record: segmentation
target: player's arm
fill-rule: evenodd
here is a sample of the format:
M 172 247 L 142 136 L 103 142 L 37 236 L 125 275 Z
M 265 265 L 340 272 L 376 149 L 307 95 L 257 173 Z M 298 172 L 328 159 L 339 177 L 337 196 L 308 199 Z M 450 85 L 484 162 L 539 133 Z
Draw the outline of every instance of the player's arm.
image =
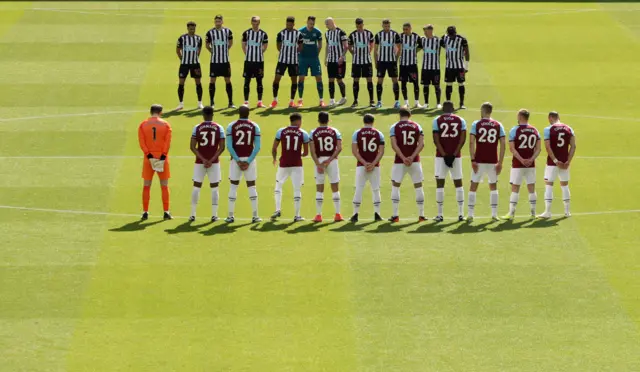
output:
M 397 59 L 399 58 L 402 51 L 402 45 L 401 40 L 399 35 L 396 35 L 395 45 L 394 48 L 394 52 L 396 56 L 396 60 Z
M 268 37 L 266 33 L 265 32 L 264 37 L 262 43 L 262 51 L 263 53 L 267 50 L 268 46 Z
M 575 154 L 576 148 L 576 142 L 575 135 L 572 135 L 571 138 L 570 143 L 570 147 L 567 162 L 565 162 L 565 167 L 567 167 L 568 168 Z
M 212 162 L 216 159 L 224 152 L 225 148 L 225 138 L 224 131 L 221 127 L 220 129 L 220 140 L 221 140 L 219 144 L 218 149 L 214 155 L 209 161 Z
M 538 139 L 536 142 L 534 153 L 530 160 L 532 162 L 540 155 L 541 151 L 541 143 L 539 135 L 538 134 Z
M 228 51 L 234 45 L 233 34 L 231 30 L 229 30 L 228 37 Z
M 348 50 L 348 43 L 349 45 L 348 39 L 345 32 L 343 31 L 341 34 L 341 40 L 342 50 L 344 51 Z M 339 58 L 339 62 L 341 62 L 345 60 L 345 55 L 343 55 Z
M 400 159 L 401 159 L 404 163 L 407 159 L 401 151 L 397 143 L 397 140 L 395 134 L 395 125 L 393 125 L 390 130 L 391 146 L 393 150 Z
M 247 164 L 249 164 L 254 161 L 258 154 L 261 149 L 261 132 L 260 128 L 257 123 L 256 125 L 254 122 L 254 133 L 253 148 L 252 152 L 247 160 Z
M 276 43 L 276 47 L 279 53 L 281 51 L 282 43 L 282 37 L 280 33 L 278 33 L 277 36 Z
M 512 139 L 509 143 L 509 145 L 510 151 L 514 158 L 516 158 L 519 162 L 524 164 L 525 160 L 525 159 L 521 157 L 516 148 L 515 143 Z
M 411 161 L 414 162 L 413 161 L 420 153 L 424 148 L 424 136 L 421 131 L 420 137 L 419 135 L 417 146 L 410 158 Z
M 247 44 L 248 40 L 247 38 L 247 34 L 248 33 L 244 32 L 242 38 L 242 49 L 244 54 L 246 55 L 247 49 Z
M 182 43 L 182 38 L 179 38 L 177 44 L 176 49 L 176 53 L 179 59 L 181 60 L 182 58 L 182 52 L 183 48 Z
M 504 130 L 502 126 L 500 127 L 501 135 L 499 141 L 499 155 L 498 162 L 496 166 L 496 170 L 498 174 L 499 174 L 502 168 L 506 150 L 506 138 L 504 134 Z
M 461 128 L 461 133 L 458 145 L 454 154 L 455 155 L 457 156 L 461 151 L 463 147 L 466 142 L 466 136 L 467 130 L 466 123 L 463 118 Z
M 172 136 L 172 129 L 169 123 L 167 122 L 166 124 L 167 128 L 164 139 L 163 144 L 162 154 L 160 160 L 164 160 L 168 154 L 170 148 Z
M 190 140 L 190 149 L 191 151 L 196 157 L 197 158 L 204 163 L 210 162 L 209 161 L 209 160 L 204 158 L 197 150 L 197 147 L 198 141 L 196 137 L 192 136 Z
M 445 152 L 440 140 L 440 135 L 439 131 L 440 131 L 437 120 L 437 118 L 433 120 L 432 130 L 433 136 L 433 141 L 435 146 L 438 153 L 439 155 L 443 157 L 447 155 Z
M 320 36 L 317 42 L 318 52 L 318 56 L 320 55 L 321 51 L 323 48 L 323 44 L 322 37 Z
M 317 167 L 321 167 L 321 163 L 319 163 L 318 158 L 316 154 L 315 147 L 315 141 L 311 141 L 309 147 L 310 155 L 314 163 Z
M 368 44 L 369 48 L 368 49 L 368 53 L 371 54 L 371 53 L 374 48 L 374 39 L 372 33 Z
M 278 147 L 280 143 L 280 140 L 277 138 L 275 138 L 272 147 L 272 159 L 274 166 L 276 163 L 276 162 L 278 151 Z
M 226 146 L 232 159 L 237 162 L 239 161 L 239 158 L 235 150 L 233 145 L 232 126 L 234 124 L 230 124 L 227 129 L 226 138 Z M 255 147 L 255 142 L 254 145 Z
M 357 131 L 353 134 L 352 139 L 352 152 L 353 156 L 357 159 L 358 162 L 364 165 L 368 164 L 368 162 L 361 156 L 359 148 L 357 141 Z
M 377 33 L 374 38 L 374 46 L 373 50 L 374 54 L 374 62 L 377 66 L 378 57 L 379 53 L 379 36 Z
M 144 154 L 147 158 L 153 158 L 153 156 L 150 152 L 146 143 L 146 137 L 143 129 L 143 125 L 142 123 L 139 127 L 138 133 L 139 145 Z
M 558 163 L 557 157 L 555 155 L 551 146 L 550 137 L 550 127 L 546 127 L 548 128 L 545 128 L 543 134 L 544 138 L 545 148 L 549 157 L 550 157 L 553 162 L 553 163 L 557 165 Z
M 341 137 L 338 137 L 336 141 L 336 146 L 333 153 L 327 161 L 327 164 L 336 159 L 342 151 L 342 141 Z
M 202 40 L 201 37 L 198 43 L 198 53 L 197 51 L 198 56 L 200 56 L 202 49 Z
M 212 39 L 211 41 L 209 33 L 207 33 L 206 38 L 205 46 L 207 50 L 211 53 L 212 53 Z
M 310 138 L 306 131 L 303 131 L 303 148 L 302 157 L 306 157 L 309 153 L 309 146 Z
M 470 56 L 469 46 L 467 40 L 465 39 L 462 45 L 463 50 L 465 59 L 464 63 L 464 67 L 465 71 L 468 71 L 469 66 Z
M 348 39 L 348 43 L 347 47 L 348 47 L 347 49 L 353 56 L 354 52 L 354 45 L 353 34 L 351 34 Z
M 371 164 L 373 165 L 378 164 L 384 155 L 385 148 L 385 144 L 384 137 L 381 132 L 379 135 L 380 137 L 380 145 L 378 146 L 377 155 L 373 162 Z

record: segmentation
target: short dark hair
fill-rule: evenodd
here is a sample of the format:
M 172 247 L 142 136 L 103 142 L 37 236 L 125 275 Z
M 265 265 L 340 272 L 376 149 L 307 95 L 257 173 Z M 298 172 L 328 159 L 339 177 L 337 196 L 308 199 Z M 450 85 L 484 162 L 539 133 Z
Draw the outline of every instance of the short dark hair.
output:
M 487 112 L 485 113 L 491 114 L 493 109 L 493 105 L 489 102 L 486 102 L 481 105 L 481 110 Z
M 322 124 L 327 124 L 329 121 L 329 113 L 324 111 L 318 113 L 318 122 Z
M 454 105 L 452 101 L 448 100 L 444 102 L 443 103 L 443 112 L 448 113 L 453 113 L 454 111 Z
M 192 26 L 196 26 L 196 23 L 194 21 L 190 21 L 187 23 L 187 27 Z
M 456 34 L 457 30 L 456 31 L 456 26 L 452 25 L 450 26 L 448 26 L 447 30 L 447 34 L 450 35 Z
M 386 18 L 384 20 L 383 18 L 382 24 L 391 24 L 391 23 L 390 19 Z
M 365 124 L 373 124 L 375 120 L 375 118 L 373 114 L 365 114 L 363 118 L 364 125 Z
M 399 111 L 399 116 L 402 117 L 411 117 L 411 113 L 410 109 L 406 108 L 401 108 Z
M 163 111 L 163 106 L 159 104 L 152 104 L 150 108 L 150 114 L 161 114 Z
M 403 28 L 406 27 L 411 27 L 411 23 L 409 22 L 407 22 L 403 24 Z
M 433 30 L 434 28 L 432 24 L 428 24 L 422 28 L 424 29 L 422 30 Z
M 203 117 L 213 117 L 214 113 L 214 111 L 213 107 L 209 106 L 205 106 L 202 110 L 202 113 Z
M 363 24 L 364 22 L 364 20 L 362 18 L 358 17 L 357 19 L 356 17 L 355 23 L 358 24 Z
M 524 117 L 524 118 L 528 120 L 530 116 L 530 112 L 526 109 L 521 109 L 518 111 L 518 115 L 520 115 Z
M 289 116 L 290 122 L 293 123 L 296 121 L 301 120 L 302 118 L 301 114 L 296 112 L 297 113 L 291 113 Z
M 553 118 L 555 119 L 559 119 L 560 117 L 559 113 L 556 111 L 552 111 L 550 112 L 549 112 L 548 116 Z
M 316 21 L 316 17 L 314 16 L 308 16 L 307 21 L 312 20 L 315 22 Z
M 245 118 L 245 119 L 249 117 L 250 110 L 248 106 L 245 105 L 241 105 L 238 110 L 240 118 Z
M 220 14 L 219 14 L 215 16 L 214 20 L 223 20 L 223 16 Z
M 286 20 L 287 23 L 294 23 L 295 21 L 295 17 L 291 16 L 288 16 Z

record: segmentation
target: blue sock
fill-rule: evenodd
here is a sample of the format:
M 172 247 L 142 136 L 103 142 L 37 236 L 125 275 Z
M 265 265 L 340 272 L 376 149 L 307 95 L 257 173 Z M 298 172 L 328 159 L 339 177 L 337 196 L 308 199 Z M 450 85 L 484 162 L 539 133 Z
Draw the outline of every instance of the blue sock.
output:
M 323 83 L 322 81 L 318 82 L 317 83 L 317 89 L 320 99 L 323 99 L 324 88 Z
M 304 89 L 304 81 L 300 82 L 298 82 L 298 92 L 299 98 L 301 98 L 302 100 Z

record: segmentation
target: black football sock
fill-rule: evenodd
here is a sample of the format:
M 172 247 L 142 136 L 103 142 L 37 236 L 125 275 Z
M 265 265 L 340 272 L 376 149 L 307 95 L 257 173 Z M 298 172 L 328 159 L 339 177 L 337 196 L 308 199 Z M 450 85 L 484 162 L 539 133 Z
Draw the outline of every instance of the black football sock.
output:
M 262 77 L 258 77 L 256 78 L 257 86 L 257 90 L 258 100 L 261 101 L 262 101 L 263 91 L 263 86 Z
M 203 91 L 202 84 L 197 84 L 196 87 L 196 91 L 198 99 L 198 102 L 200 102 L 202 101 Z
M 359 86 L 359 82 L 355 81 L 353 83 L 353 91 L 354 99 L 357 103 L 358 99 L 359 91 L 360 87 Z
M 343 98 L 346 97 L 346 84 L 345 86 L 344 82 L 338 82 L 339 90 L 340 88 L 341 95 Z
M 408 100 L 407 94 L 407 82 L 405 81 L 404 80 L 401 84 L 401 88 L 403 97 L 405 100 Z
M 276 98 L 277 100 L 279 88 L 279 83 L 274 82 L 272 86 L 273 97 L 275 101 Z
M 228 98 L 228 99 L 230 106 L 233 102 L 233 90 L 232 85 L 230 82 L 226 84 L 226 91 Z M 215 93 L 215 89 L 214 87 L 214 91 Z
M 247 102 L 249 98 L 250 90 L 250 85 L 251 79 L 249 78 L 245 78 L 244 83 L 244 98 L 245 102 Z
M 335 96 L 335 82 L 330 81 L 329 84 L 329 91 L 330 99 L 332 99 L 333 100 Z
M 464 105 L 464 101 L 465 97 L 466 88 L 464 85 L 460 85 L 458 86 L 460 101 L 460 106 L 462 106 Z
M 423 88 L 423 92 L 425 104 L 427 104 L 428 106 L 429 100 L 429 85 L 424 85 Z
M 297 93 L 297 87 L 298 89 L 297 83 L 292 83 L 290 91 L 290 99 L 293 100 L 295 99 L 296 91 Z
M 400 88 L 398 82 L 394 82 L 393 84 L 393 88 L 394 96 L 395 101 L 398 101 L 399 99 Z
M 440 104 L 441 102 L 441 87 L 439 85 L 435 85 L 434 87 L 435 89 L 437 104 Z
M 367 85 L 367 89 L 369 93 L 370 101 L 371 102 L 373 102 L 374 98 L 374 91 L 373 82 L 369 82 L 368 80 Z
M 376 86 L 377 99 L 380 103 L 382 96 L 383 91 L 383 87 L 382 83 L 378 83 Z
M 210 106 L 214 107 L 214 102 L 215 92 L 216 88 L 214 83 L 210 83 L 209 86 L 210 105 Z
M 446 94 L 446 100 L 451 100 L 452 93 L 453 91 L 453 87 L 451 85 L 447 85 L 446 88 L 445 92 Z
M 413 83 L 414 87 L 414 96 L 416 101 L 420 100 L 419 99 L 419 86 L 417 82 L 415 82 Z
M 179 102 L 183 102 L 184 92 L 184 85 L 179 84 L 178 87 L 178 92 Z

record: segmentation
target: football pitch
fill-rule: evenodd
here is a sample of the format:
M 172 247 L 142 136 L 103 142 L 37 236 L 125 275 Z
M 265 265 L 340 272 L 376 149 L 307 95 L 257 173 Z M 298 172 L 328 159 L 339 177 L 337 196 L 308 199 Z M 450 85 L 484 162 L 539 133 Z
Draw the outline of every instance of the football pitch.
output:
M 640 5 L 632 3 L 435 3 L 383 2 L 201 2 L 12 2 L 0 3 L 0 343 L 0 371 L 640 371 L 640 197 L 640 107 Z M 201 120 L 192 79 L 187 79 L 184 111 L 165 115 L 173 128 L 171 156 L 171 221 L 163 221 L 158 179 L 152 186 L 150 219 L 140 223 L 142 180 L 137 128 L 153 102 L 175 108 L 178 65 L 174 47 L 188 20 L 197 21 L 197 34 L 203 36 L 219 12 L 237 39 L 231 53 L 235 103 L 242 103 L 242 52 L 239 40 L 252 15 L 259 15 L 271 42 L 265 61 L 265 104 L 271 101 L 271 83 L 277 59 L 275 36 L 292 14 L 301 28 L 308 14 L 317 16 L 317 27 L 324 31 L 323 20 L 330 15 L 349 34 L 356 16 L 364 18 L 366 28 L 376 33 L 383 18 L 390 18 L 396 31 L 408 20 L 419 35 L 424 24 L 433 23 L 438 36 L 452 23 L 469 41 L 471 60 L 467 82 L 467 110 L 458 112 L 470 123 L 479 118 L 480 103 L 490 100 L 506 130 L 516 124 L 516 111 L 523 107 L 532 111 L 531 123 L 542 132 L 548 111 L 557 109 L 578 138 L 571 183 L 573 217 L 563 219 L 559 185 L 555 187 L 554 219 L 529 221 L 526 190 L 521 190 L 517 216 L 514 222 L 491 222 L 487 183 L 480 184 L 475 223 L 457 223 L 454 185 L 446 182 L 445 223 L 418 222 L 411 183 L 402 184 L 400 223 L 372 222 L 371 190 L 366 188 L 358 224 L 329 222 L 334 209 L 327 186 L 322 224 L 308 221 L 315 215 L 315 192 L 312 163 L 306 158 L 302 211 L 308 222 L 294 223 L 291 183 L 284 187 L 283 218 L 274 223 L 267 221 L 274 208 L 273 193 L 276 169 L 271 165 L 270 147 L 277 129 L 288 124 L 288 77 L 281 81 L 280 106 L 274 110 L 252 109 L 251 118 L 261 126 L 263 145 L 258 161 L 259 211 L 265 222 L 252 224 L 246 185 L 239 186 L 235 224 L 210 223 L 209 186 L 203 186 L 197 221 L 189 223 L 193 159 L 188 147 L 192 129 Z M 388 136 L 389 126 L 396 120 L 390 79 L 385 79 L 384 109 L 330 108 L 332 124 L 345 136 L 345 150 L 340 159 L 343 216 L 351 215 L 355 167 L 347 141 L 367 111 L 376 114 L 376 125 Z M 427 217 L 436 215 L 432 143 L 428 139 L 423 158 Z M 388 144 L 382 164 L 382 217 L 391 215 L 391 149 Z M 499 179 L 500 215 L 508 212 L 508 160 Z M 220 216 L 227 213 L 228 157 L 223 157 Z M 427 129 L 438 111 L 415 110 L 413 119 Z M 315 127 L 318 108 L 303 108 L 303 130 Z M 543 212 L 543 159 L 538 162 L 538 212 Z M 225 126 L 237 116 L 235 111 L 217 109 L 214 120 Z M 304 100 L 308 107 L 318 104 L 315 88 L 309 79 Z M 206 103 L 209 52 L 203 50 L 201 59 Z M 218 80 L 217 102 L 226 102 L 222 80 Z M 468 157 L 464 163 L 464 184 L 467 192 L 470 168 Z M 350 104 L 351 77 L 345 79 Z M 250 101 L 255 108 L 255 81 Z M 367 93 L 362 80 L 361 103 Z

